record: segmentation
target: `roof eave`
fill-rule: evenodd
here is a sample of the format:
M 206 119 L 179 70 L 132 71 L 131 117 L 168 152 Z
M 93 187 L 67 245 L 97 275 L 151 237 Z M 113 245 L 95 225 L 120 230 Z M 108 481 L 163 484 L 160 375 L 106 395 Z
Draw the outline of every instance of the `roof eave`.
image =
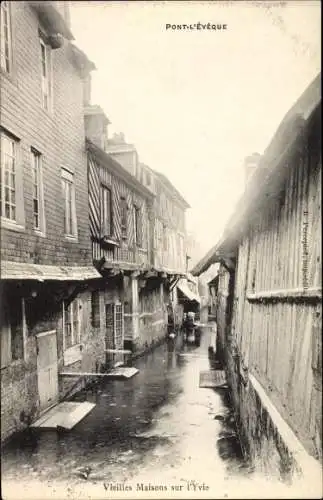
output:
M 90 116 L 97 115 L 99 114 L 103 116 L 104 121 L 106 125 L 108 125 L 112 123 L 107 116 L 104 111 L 100 106 L 96 105 L 85 105 L 83 109 L 84 116 Z
M 92 71 L 97 69 L 94 63 L 89 59 L 85 53 L 74 44 L 70 43 L 70 48 L 72 55 L 73 61 L 76 67 L 81 71 L 83 75 L 90 73 Z
M 47 30 L 52 34 L 61 34 L 66 39 L 70 41 L 75 39 L 65 20 L 55 7 L 49 2 L 44 2 L 30 1 L 29 3 L 32 8 L 36 11 L 43 26 Z
M 205 272 L 212 265 L 221 261 L 225 253 L 237 248 L 239 239 L 243 232 L 243 226 L 247 217 L 246 216 L 255 209 L 257 204 L 265 192 L 268 184 L 273 179 L 280 179 L 277 173 L 294 152 L 299 140 L 303 137 L 304 132 L 310 120 L 315 112 L 319 107 L 321 102 L 320 85 L 320 79 L 318 75 L 298 100 L 294 106 L 290 109 L 281 123 L 260 161 L 256 171 L 251 180 L 246 190 L 238 202 L 236 210 L 229 220 L 222 238 L 191 271 L 194 276 L 198 276 Z
M 126 170 L 111 156 L 106 152 L 94 144 L 90 139 L 86 138 L 86 147 L 98 160 L 102 164 L 106 167 L 113 170 L 113 173 L 120 178 L 126 183 L 130 185 L 144 196 L 150 199 L 154 199 L 155 195 L 138 181 L 137 179 Z

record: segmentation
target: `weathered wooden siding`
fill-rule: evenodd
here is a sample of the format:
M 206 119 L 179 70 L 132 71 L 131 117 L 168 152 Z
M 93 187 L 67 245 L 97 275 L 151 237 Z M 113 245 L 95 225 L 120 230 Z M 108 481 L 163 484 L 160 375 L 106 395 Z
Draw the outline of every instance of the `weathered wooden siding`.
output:
M 240 246 L 236 277 L 235 300 L 233 330 L 243 361 L 264 386 L 282 414 L 302 439 L 309 450 L 319 453 L 317 444 L 320 440 L 321 430 L 317 417 L 317 409 L 321 388 L 314 384 L 315 370 L 321 373 L 322 367 L 312 368 L 317 359 L 321 359 L 321 343 L 317 342 L 315 331 L 321 312 L 321 209 L 321 156 L 317 129 L 312 128 L 303 145 L 301 154 L 288 166 L 289 174 L 279 196 L 262 209 Z M 220 279 L 220 289 L 225 288 Z M 316 444 L 313 449 L 313 439 Z
M 156 178 L 156 197 L 154 205 L 155 220 L 154 221 L 154 235 L 153 239 L 154 251 L 154 263 L 156 267 L 161 267 L 181 272 L 185 272 L 186 262 L 185 216 L 185 211 L 176 200 L 169 195 L 160 181 Z
M 92 251 L 94 260 L 100 260 L 103 256 L 108 261 L 114 261 L 143 264 L 147 264 L 149 252 L 148 223 L 148 213 L 146 199 L 125 183 L 114 175 L 106 168 L 97 163 L 91 154 L 88 154 L 88 161 L 89 195 L 90 217 L 90 225 L 92 240 Z M 118 245 L 111 248 L 103 248 L 100 242 L 101 235 L 100 193 L 100 188 L 101 184 L 107 187 L 111 190 L 112 200 L 112 225 L 113 237 L 116 241 Z M 141 222 L 140 227 L 142 244 L 139 248 L 135 243 L 133 206 L 139 207 Z M 123 238 L 121 232 L 121 205 L 120 201 L 122 197 L 126 199 L 127 205 L 127 233 L 126 238 Z
M 219 276 L 218 289 L 216 309 L 217 323 L 217 333 L 216 346 L 217 356 L 219 360 L 224 361 L 225 355 L 224 357 L 225 348 L 227 344 L 227 309 L 229 293 L 229 273 L 221 263 L 219 270 Z

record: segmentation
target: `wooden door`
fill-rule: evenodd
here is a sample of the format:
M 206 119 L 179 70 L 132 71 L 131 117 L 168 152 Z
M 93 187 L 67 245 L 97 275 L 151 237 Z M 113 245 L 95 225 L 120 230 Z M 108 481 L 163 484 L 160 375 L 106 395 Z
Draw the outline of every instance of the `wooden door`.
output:
M 56 331 L 50 331 L 48 332 L 41 333 L 36 336 L 37 342 L 37 364 L 38 388 L 40 403 L 40 409 L 43 410 L 55 404 L 58 400 L 58 375 L 57 352 L 57 344 Z

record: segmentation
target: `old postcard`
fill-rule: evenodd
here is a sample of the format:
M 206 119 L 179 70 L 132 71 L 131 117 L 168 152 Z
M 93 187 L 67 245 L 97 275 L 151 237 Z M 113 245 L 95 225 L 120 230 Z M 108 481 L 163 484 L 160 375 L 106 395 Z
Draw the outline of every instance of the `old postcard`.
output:
M 251 1 L 1 1 L 1 89 L 0 112 L 1 158 L 1 493 L 5 500 L 82 499 L 144 499 L 322 498 L 321 179 L 321 9 L 319 0 Z

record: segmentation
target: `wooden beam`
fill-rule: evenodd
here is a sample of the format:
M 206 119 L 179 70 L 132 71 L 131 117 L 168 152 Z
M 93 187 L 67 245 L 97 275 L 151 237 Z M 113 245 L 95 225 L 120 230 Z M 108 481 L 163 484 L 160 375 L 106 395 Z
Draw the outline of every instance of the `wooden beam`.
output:
M 106 269 L 108 277 L 109 276 L 116 276 L 121 273 L 121 270 L 120 269 L 110 268 L 111 269 Z
M 295 288 L 293 289 L 284 289 L 278 290 L 262 291 L 255 293 L 247 293 L 246 297 L 249 302 L 273 301 L 280 300 L 278 301 L 304 300 L 317 301 L 321 301 L 322 297 L 322 288 L 310 288 L 306 289 L 300 288 Z
M 145 279 L 150 278 L 157 277 L 158 275 L 157 271 L 147 271 L 144 275 L 144 277 Z
M 80 377 L 87 376 L 104 377 L 109 376 L 109 373 L 83 372 L 62 372 L 58 374 L 60 375 L 58 376 L 72 377 Z
M 107 353 L 111 353 L 128 354 L 132 354 L 132 351 L 130 350 L 124 350 L 112 349 L 108 349 L 104 351 Z
M 233 260 L 226 257 L 224 257 L 221 261 L 225 267 L 228 271 L 233 271 L 235 268 L 235 262 Z

